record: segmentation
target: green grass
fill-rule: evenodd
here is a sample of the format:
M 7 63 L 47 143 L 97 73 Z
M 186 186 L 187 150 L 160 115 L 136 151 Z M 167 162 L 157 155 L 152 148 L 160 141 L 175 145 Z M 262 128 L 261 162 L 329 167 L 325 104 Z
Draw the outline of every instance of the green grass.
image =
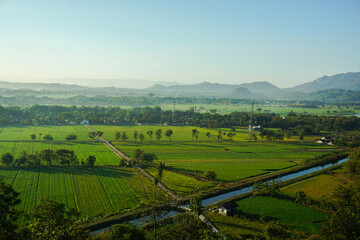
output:
M 337 186 L 343 184 L 347 183 L 345 181 L 332 174 L 323 174 L 292 184 L 280 189 L 281 193 L 294 197 L 298 191 L 303 191 L 308 196 L 315 199 L 319 199 L 323 196 L 330 196 L 334 191 Z
M 248 198 L 235 202 L 239 205 L 237 209 L 243 212 L 247 216 L 251 218 L 258 219 L 262 216 L 265 216 L 266 221 L 272 220 L 279 221 L 284 224 L 285 224 L 291 229 L 297 230 L 313 234 L 318 234 L 322 227 L 322 222 L 311 222 L 309 221 L 321 220 L 326 219 L 326 214 L 317 210 L 292 202 L 275 198 L 267 197 L 254 197 L 252 198 Z
M 205 188 L 209 188 L 215 185 L 213 182 L 201 181 L 191 177 L 180 174 L 175 173 L 170 171 L 164 170 L 163 173 L 163 177 L 162 175 L 161 182 L 163 183 L 169 188 L 177 193 L 181 195 L 186 195 L 190 193 L 197 192 L 197 191 Z M 151 168 L 147 168 L 147 171 L 154 176 L 158 176 L 158 170 L 153 167 L 149 167 Z
M 87 137 L 89 131 L 85 126 L 81 125 L 76 125 L 56 126 L 42 125 L 40 126 L 31 126 L 11 127 L 13 126 L 0 127 L 0 140 L 7 140 L 5 141 L 14 140 L 31 140 L 30 135 L 35 133 L 36 137 L 36 140 L 43 140 L 43 136 L 47 134 L 51 135 L 54 139 L 54 141 L 65 141 L 66 136 L 70 134 L 77 134 L 77 140 L 90 141 L 91 139 Z
M 185 171 L 194 173 L 196 169 L 201 174 L 208 170 L 215 171 L 219 179 L 230 181 L 238 179 L 242 179 L 271 172 L 268 170 L 278 170 L 297 165 L 302 161 L 322 154 L 332 148 L 327 146 L 294 142 L 275 143 L 239 142 L 224 142 L 202 143 L 134 143 L 124 142 L 120 143 L 115 143 L 116 147 L 131 157 L 135 149 L 139 148 L 149 153 L 155 153 L 160 161 L 165 162 L 167 166 L 179 171 Z
M 153 131 L 152 140 L 153 142 L 157 142 L 155 132 L 157 129 L 161 129 L 163 134 L 162 138 L 161 137 L 160 142 L 169 142 L 170 139 L 164 135 L 167 130 L 173 130 L 173 134 L 171 137 L 172 141 L 192 141 L 196 140 L 192 138 L 192 130 L 195 129 L 199 130 L 198 141 L 218 141 L 217 138 L 218 131 L 213 129 L 201 128 L 196 127 L 192 126 L 170 126 L 152 125 L 132 126 L 134 125 L 126 126 L 115 126 L 95 125 L 91 125 L 95 130 L 104 132 L 103 136 L 108 140 L 115 141 L 115 132 L 120 132 L 121 133 L 125 131 L 129 137 L 128 141 L 135 141 L 133 134 L 135 130 L 139 133 L 143 133 L 145 137 L 144 141 L 147 142 L 151 140 L 147 133 L 149 130 Z M 248 136 L 248 132 L 243 130 L 237 130 L 236 134 L 233 138 L 234 141 L 245 141 Z M 210 132 L 210 138 L 206 137 L 206 132 Z M 223 135 L 223 140 L 229 140 L 229 138 Z M 229 130 L 223 130 L 227 134 Z M 118 140 L 121 141 L 121 139 Z
M 225 233 L 235 238 L 236 239 L 242 239 L 246 236 L 262 236 L 265 228 L 265 225 L 254 221 L 251 221 L 245 218 L 239 218 L 235 217 L 225 216 L 215 213 L 208 213 L 206 215 L 215 226 L 223 233 Z
M 7 183 L 12 184 L 15 190 L 20 192 L 20 196 L 21 202 L 19 208 L 26 212 L 43 197 L 50 198 L 65 204 L 68 207 L 73 207 L 79 210 L 83 216 L 95 216 L 116 211 L 135 208 L 141 205 L 141 201 L 127 183 L 128 178 L 136 178 L 135 173 L 123 168 L 99 167 L 93 168 L 0 168 L 0 178 L 4 178 Z M 127 179 L 123 179 L 124 172 L 121 171 L 126 171 Z
M 108 164 L 113 165 L 118 165 L 120 161 L 119 157 L 114 154 L 108 147 L 101 143 L 94 143 L 90 142 L 86 143 L 78 143 L 68 142 L 64 143 L 54 142 L 53 143 L 47 142 L 46 143 L 40 142 L 0 142 L 0 156 L 3 154 L 8 152 L 12 154 L 15 158 L 19 156 L 22 151 L 25 151 L 29 154 L 39 152 L 44 149 L 53 149 L 51 150 L 64 149 L 73 150 L 77 156 L 79 161 L 86 158 L 90 155 L 96 156 L 96 165 L 104 165 Z

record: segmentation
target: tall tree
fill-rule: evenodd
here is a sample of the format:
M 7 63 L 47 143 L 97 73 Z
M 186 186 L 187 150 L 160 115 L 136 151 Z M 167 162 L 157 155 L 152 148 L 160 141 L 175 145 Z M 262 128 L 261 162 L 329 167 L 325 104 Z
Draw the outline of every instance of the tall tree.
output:
M 14 157 L 9 153 L 4 153 L 6 154 L 3 154 L 1 159 L 3 164 L 8 165 L 9 165 L 14 161 Z
M 6 184 L 3 179 L 0 179 L 0 235 L 0 239 L 18 239 L 16 231 L 17 227 L 17 221 L 21 213 L 15 208 L 20 202 L 19 193 L 14 190 L 10 184 Z
M 169 141 L 171 141 L 171 135 L 173 134 L 173 130 L 168 130 L 165 132 L 165 136 L 169 138 Z
M 123 141 L 125 141 L 129 138 L 126 132 L 125 131 L 123 132 L 122 133 L 121 137 Z
M 152 139 L 153 131 L 149 130 L 148 132 L 147 130 L 147 134 L 149 137 L 151 142 Z
M 136 143 L 139 133 L 138 135 L 138 132 L 135 130 L 133 134 L 133 137 Z
M 162 130 L 161 129 L 157 129 L 155 133 L 156 138 L 159 142 L 162 137 Z
M 140 141 L 143 141 L 145 137 L 143 133 L 140 133 L 139 136 Z

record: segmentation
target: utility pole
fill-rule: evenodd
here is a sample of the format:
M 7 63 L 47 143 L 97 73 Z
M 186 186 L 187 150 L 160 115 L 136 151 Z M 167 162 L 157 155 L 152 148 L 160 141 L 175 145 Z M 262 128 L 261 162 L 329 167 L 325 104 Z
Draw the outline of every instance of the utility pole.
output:
M 251 105 L 251 109 L 249 123 L 249 138 L 251 141 L 253 134 L 253 113 L 254 101 L 252 101 Z
M 176 99 L 174 96 L 173 100 L 173 104 L 172 119 L 173 124 L 174 123 L 175 115 L 175 109 L 176 103 Z

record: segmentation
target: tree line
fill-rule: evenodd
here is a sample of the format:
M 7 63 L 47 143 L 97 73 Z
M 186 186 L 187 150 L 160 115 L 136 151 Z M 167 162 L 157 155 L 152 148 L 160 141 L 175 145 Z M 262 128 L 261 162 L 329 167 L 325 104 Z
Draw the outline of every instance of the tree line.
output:
M 28 154 L 26 151 L 22 151 L 16 159 L 11 153 L 4 153 L 1 157 L 1 163 L 6 166 L 18 166 L 16 167 L 23 166 L 33 167 L 46 166 L 84 166 L 93 167 L 96 161 L 96 156 L 90 155 L 85 159 L 81 159 L 80 162 L 73 150 L 62 149 L 54 150 L 48 149 L 44 149 L 39 152 L 36 152 L 32 154 Z
M 251 114 L 247 112 L 235 112 L 228 114 L 223 114 L 201 113 L 194 111 L 194 109 L 185 111 L 177 111 L 163 110 L 159 107 L 136 107 L 129 109 L 125 109 L 117 107 L 54 106 L 34 105 L 34 106 L 22 108 L 18 107 L 6 107 L 0 106 L 0 125 L 13 125 L 20 124 L 24 125 L 43 124 L 53 125 L 66 124 L 77 124 L 85 119 L 90 121 L 91 124 L 114 124 L 112 125 L 141 123 L 156 124 L 161 124 L 188 125 L 211 128 L 229 128 L 235 126 L 248 126 Z M 360 129 L 360 118 L 356 117 L 334 116 L 321 116 L 289 113 L 286 117 L 270 113 L 254 113 L 252 119 L 253 125 L 260 125 L 267 128 L 291 129 L 292 133 L 299 135 L 301 130 L 306 135 L 317 133 L 321 131 L 351 131 Z

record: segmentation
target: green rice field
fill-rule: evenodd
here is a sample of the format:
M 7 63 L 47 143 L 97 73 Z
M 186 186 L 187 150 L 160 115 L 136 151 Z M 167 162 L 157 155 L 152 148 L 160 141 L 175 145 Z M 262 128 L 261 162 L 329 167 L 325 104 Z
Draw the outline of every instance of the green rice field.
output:
M 238 206 L 237 209 L 244 213 L 247 216 L 254 219 L 258 219 L 262 216 L 264 216 L 266 221 L 275 220 L 287 225 L 291 229 L 297 230 L 313 234 L 319 234 L 322 227 L 322 222 L 313 222 L 326 219 L 326 214 L 322 212 L 299 204 L 292 202 L 275 198 L 269 197 L 264 197 L 260 196 L 258 197 L 247 198 L 236 202 Z
M 0 142 L 0 156 L 5 153 L 10 152 L 15 158 L 19 156 L 22 151 L 25 151 L 29 154 L 33 153 L 38 152 L 44 149 L 53 149 L 51 150 L 64 149 L 73 150 L 77 156 L 79 160 L 85 159 L 90 155 L 96 156 L 96 165 L 118 165 L 121 159 L 113 153 L 108 147 L 101 143 L 97 143 L 87 142 L 86 143 L 80 142 L 26 142 Z
M 170 139 L 164 135 L 167 130 L 173 130 L 173 134 L 170 141 L 188 141 L 195 142 L 195 139 L 192 138 L 192 130 L 196 128 L 199 132 L 197 141 L 218 141 L 217 134 L 218 136 L 218 131 L 213 129 L 201 128 L 190 126 L 166 126 L 158 125 L 124 126 L 115 126 L 95 125 L 91 125 L 95 130 L 104 132 L 103 136 L 108 140 L 115 141 L 115 132 L 126 132 L 129 137 L 128 141 L 130 142 L 135 141 L 133 134 L 135 130 L 139 133 L 143 133 L 145 137 L 144 142 L 152 141 L 153 142 L 158 142 L 155 135 L 155 131 L 158 129 L 161 129 L 163 135 L 159 142 L 169 142 Z M 247 140 L 248 135 L 248 131 L 241 129 L 237 129 L 236 134 L 237 135 L 233 137 L 233 141 L 243 141 Z M 153 131 L 152 140 L 147 133 L 149 130 Z M 229 138 L 224 134 L 222 138 L 224 140 L 229 140 Z M 210 138 L 206 136 L 206 132 L 210 132 Z M 221 130 L 227 134 L 229 130 Z M 140 142 L 139 138 L 137 141 Z
M 280 189 L 281 193 L 294 197 L 298 191 L 302 191 L 309 197 L 316 199 L 320 199 L 323 196 L 329 196 L 333 193 L 337 186 L 342 184 L 346 184 L 347 182 L 333 174 L 322 174 L 296 183 L 284 187 Z
M 0 168 L 0 178 L 4 178 L 6 183 L 11 184 L 15 190 L 20 192 L 20 196 L 21 202 L 19 208 L 26 212 L 43 197 L 53 199 L 64 204 L 68 207 L 73 207 L 79 210 L 83 216 L 95 216 L 122 210 L 135 208 L 146 202 L 141 196 L 143 188 L 138 176 L 132 169 L 124 168 L 99 167 L 89 168 L 79 168 Z M 147 183 L 148 190 L 151 183 Z
M 132 157 L 134 150 L 138 148 L 143 150 L 148 153 L 153 153 L 157 155 L 159 161 L 165 162 L 166 166 L 179 171 L 185 171 L 195 173 L 195 170 L 201 174 L 207 170 L 214 171 L 220 180 L 232 181 L 238 179 L 242 179 L 298 165 L 304 160 L 312 158 L 323 154 L 334 149 L 332 147 L 316 144 L 309 144 L 293 142 L 288 142 L 280 143 L 276 142 L 272 143 L 250 142 L 237 142 L 191 143 L 186 142 L 180 143 L 139 143 L 121 142 L 114 143 L 117 148 Z
M 0 127 L 0 141 L 23 140 L 31 140 L 30 135 L 35 134 L 36 136 L 36 140 L 43 140 L 43 136 L 47 134 L 51 135 L 54 139 L 54 141 L 65 141 L 66 136 L 70 134 L 77 134 L 77 140 L 85 141 L 89 141 L 93 140 L 87 137 L 89 130 L 85 126 L 81 125 L 56 126 L 50 126 L 42 125 L 40 126 L 26 126 L 14 127 L 12 126 Z

